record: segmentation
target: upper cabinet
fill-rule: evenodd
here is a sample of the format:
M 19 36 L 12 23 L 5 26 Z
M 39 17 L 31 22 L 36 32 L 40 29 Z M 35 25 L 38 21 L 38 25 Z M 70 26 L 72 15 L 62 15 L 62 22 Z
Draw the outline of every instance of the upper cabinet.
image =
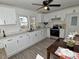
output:
M 11 8 L 0 7 L 0 25 L 5 25 L 12 24 L 16 24 L 16 16 L 15 9 Z

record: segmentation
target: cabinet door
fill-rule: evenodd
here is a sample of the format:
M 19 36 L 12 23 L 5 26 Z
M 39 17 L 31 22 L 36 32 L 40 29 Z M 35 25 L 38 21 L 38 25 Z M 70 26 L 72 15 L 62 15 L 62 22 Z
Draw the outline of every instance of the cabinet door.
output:
M 6 24 L 16 24 L 16 17 L 15 10 L 10 8 L 5 8 L 4 10 L 5 14 L 4 12 L 4 17 Z
M 47 28 L 47 37 L 50 38 L 50 28 Z
M 16 16 L 15 9 L 3 7 L 0 7 L 0 25 L 11 24 L 16 24 Z
M 34 43 L 38 42 L 39 38 L 38 40 L 38 31 L 36 31 L 32 34 L 34 35 L 34 40 L 33 38 Z
M 22 34 L 18 36 L 18 46 L 19 50 L 21 50 L 25 49 L 27 44 L 26 35 L 24 34 Z
M 30 45 L 29 43 L 30 46 L 33 45 L 34 41 L 34 39 L 33 41 L 34 37 L 33 32 L 30 32 L 29 35 L 29 41 Z
M 37 38 L 37 32 L 35 31 L 33 32 L 31 32 L 30 35 L 30 45 L 32 45 L 36 43 L 38 39 Z
M 0 6 L 0 25 L 4 25 L 4 12 Z
M 9 38 L 8 40 L 4 41 L 5 45 L 5 49 L 8 56 L 9 57 L 15 54 L 16 54 L 17 50 L 17 40 L 15 39 Z
M 32 44 L 35 44 L 37 41 L 37 32 L 35 31 L 33 32 L 32 33 Z
M 28 48 L 30 46 L 31 42 L 30 43 L 31 39 L 30 41 L 30 35 L 29 34 L 31 33 L 27 33 L 26 36 L 26 48 Z
M 38 41 L 42 40 L 41 35 L 41 31 L 38 31 L 37 33 Z
M 45 31 L 41 30 L 41 38 L 44 39 L 44 32 Z
M 3 21 L 2 17 L 0 17 L 0 25 L 4 25 L 4 19 Z
M 44 38 L 48 37 L 47 36 L 47 29 L 44 29 Z
M 42 39 L 45 39 L 47 36 L 47 31 L 48 30 L 44 29 L 41 31 Z
M 64 29 L 60 29 L 60 38 L 64 38 Z

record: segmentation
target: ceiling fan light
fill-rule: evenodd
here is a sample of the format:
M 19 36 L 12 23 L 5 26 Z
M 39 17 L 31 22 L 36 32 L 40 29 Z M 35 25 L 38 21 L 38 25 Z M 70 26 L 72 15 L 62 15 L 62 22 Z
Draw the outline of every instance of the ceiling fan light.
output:
M 46 6 L 43 8 L 46 10 L 49 8 Z

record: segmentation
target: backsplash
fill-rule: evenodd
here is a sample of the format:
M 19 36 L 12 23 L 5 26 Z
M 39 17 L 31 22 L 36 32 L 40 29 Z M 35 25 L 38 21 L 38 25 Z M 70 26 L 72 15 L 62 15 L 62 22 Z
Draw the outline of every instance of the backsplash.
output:
M 3 36 L 3 29 L 5 32 L 6 36 L 10 34 L 17 33 L 15 32 L 19 31 L 20 27 L 17 25 L 2 25 L 4 26 L 0 26 L 0 36 Z

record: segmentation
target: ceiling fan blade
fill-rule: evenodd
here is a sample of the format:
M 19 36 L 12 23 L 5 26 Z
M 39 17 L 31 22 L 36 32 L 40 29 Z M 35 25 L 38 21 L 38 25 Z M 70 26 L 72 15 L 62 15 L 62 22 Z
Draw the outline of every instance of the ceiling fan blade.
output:
M 41 4 L 32 3 L 32 5 L 33 5 L 44 6 Z
M 43 6 L 37 9 L 35 10 L 39 10 L 45 7 Z
M 51 4 L 47 6 L 54 7 L 60 7 L 62 5 L 60 4 Z

